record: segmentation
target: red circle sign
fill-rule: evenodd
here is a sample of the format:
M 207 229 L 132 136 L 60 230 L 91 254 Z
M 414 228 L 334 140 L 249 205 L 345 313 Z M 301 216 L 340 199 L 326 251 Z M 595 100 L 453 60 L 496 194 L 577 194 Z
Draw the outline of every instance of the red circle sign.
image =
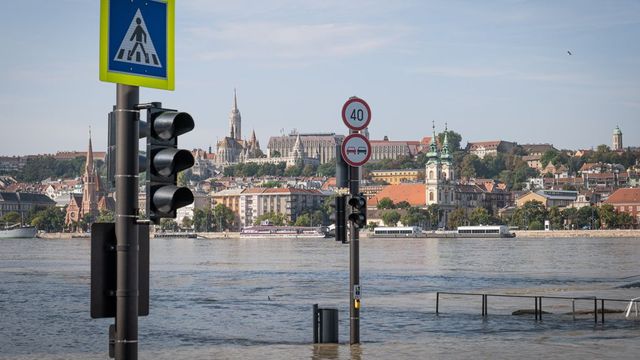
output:
M 361 134 L 353 134 L 346 136 L 342 143 L 341 148 L 342 157 L 346 163 L 354 167 L 358 167 L 367 163 L 371 155 L 371 146 L 367 138 Z
M 371 110 L 368 104 L 362 99 L 355 97 L 353 97 L 346 101 L 342 108 L 342 120 L 349 129 L 358 131 L 367 128 L 371 119 Z

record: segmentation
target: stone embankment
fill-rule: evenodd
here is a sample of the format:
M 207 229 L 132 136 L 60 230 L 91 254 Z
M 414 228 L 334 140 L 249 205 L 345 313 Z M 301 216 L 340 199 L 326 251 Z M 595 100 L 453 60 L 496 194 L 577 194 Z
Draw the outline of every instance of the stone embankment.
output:
M 538 230 L 515 230 L 516 238 L 608 238 L 615 237 L 636 238 L 640 238 L 640 230 L 554 230 L 550 231 Z

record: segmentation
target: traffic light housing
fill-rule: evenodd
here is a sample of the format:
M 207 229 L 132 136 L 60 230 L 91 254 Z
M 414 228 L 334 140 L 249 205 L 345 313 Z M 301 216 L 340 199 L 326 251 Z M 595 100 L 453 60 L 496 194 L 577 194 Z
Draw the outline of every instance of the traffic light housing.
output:
M 346 199 L 343 195 L 339 195 L 335 197 L 335 202 L 330 206 L 335 210 L 331 216 L 331 220 L 335 221 L 335 241 L 347 242 L 346 219 Z
M 358 195 L 354 195 L 349 199 L 348 203 L 352 208 L 351 214 L 349 215 L 348 219 L 354 223 L 354 225 L 361 229 L 366 226 L 367 218 L 367 206 L 366 197 L 361 193 Z
M 147 110 L 147 123 L 148 127 L 147 146 L 147 214 L 150 220 L 157 224 L 161 218 L 175 218 L 177 209 L 193 203 L 194 198 L 192 193 L 187 187 L 177 187 L 177 176 L 179 172 L 194 166 L 194 158 L 190 151 L 178 148 L 178 136 L 193 130 L 195 123 L 189 114 L 172 110 L 152 107 Z

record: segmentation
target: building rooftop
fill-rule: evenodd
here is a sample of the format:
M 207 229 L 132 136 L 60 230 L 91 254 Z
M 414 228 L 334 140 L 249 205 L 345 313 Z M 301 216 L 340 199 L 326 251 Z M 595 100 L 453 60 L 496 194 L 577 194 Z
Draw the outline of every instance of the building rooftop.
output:
M 640 188 L 622 188 L 617 190 L 612 194 L 608 197 L 605 203 L 612 204 L 627 204 L 631 203 L 636 204 L 640 203 Z
M 373 197 L 369 200 L 370 206 L 376 206 L 381 199 L 385 198 L 389 198 L 396 204 L 403 201 L 407 201 L 412 206 L 418 206 L 422 207 L 426 205 L 426 186 L 423 184 L 398 184 L 396 185 L 389 185 L 385 187 Z

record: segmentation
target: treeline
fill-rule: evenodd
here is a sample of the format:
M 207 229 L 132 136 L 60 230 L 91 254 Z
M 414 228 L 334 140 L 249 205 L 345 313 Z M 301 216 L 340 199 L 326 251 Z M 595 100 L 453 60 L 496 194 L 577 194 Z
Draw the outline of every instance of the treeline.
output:
M 284 161 L 276 164 L 270 163 L 261 164 L 253 163 L 241 163 L 225 167 L 223 172 L 224 176 L 233 177 L 251 177 L 274 176 L 280 177 L 285 176 L 291 177 L 302 176 L 308 177 L 313 176 L 326 176 L 330 177 L 335 175 L 335 160 L 325 164 L 317 165 L 305 164 L 299 163 L 288 167 Z
M 619 228 L 628 229 L 633 227 L 634 219 L 629 213 L 623 212 L 618 212 L 611 204 L 604 204 L 600 206 L 586 206 L 579 209 L 571 207 L 561 209 L 555 206 L 548 209 L 540 202 L 534 200 L 526 203 L 521 207 L 517 209 L 509 220 L 509 224 L 522 229 L 537 230 L 544 230 L 544 221 L 549 219 L 551 230 L 568 229 L 615 229 Z
M 57 160 L 51 155 L 44 155 L 29 158 L 26 162 L 25 166 L 20 170 L 11 172 L 3 175 L 10 175 L 15 177 L 18 181 L 32 183 L 39 182 L 48 178 L 56 179 L 65 178 L 75 178 L 83 175 L 86 159 L 83 157 L 77 157 L 73 159 L 65 160 Z M 106 169 L 104 162 L 100 160 L 95 160 L 95 166 L 97 167 L 99 175 L 104 176 Z

